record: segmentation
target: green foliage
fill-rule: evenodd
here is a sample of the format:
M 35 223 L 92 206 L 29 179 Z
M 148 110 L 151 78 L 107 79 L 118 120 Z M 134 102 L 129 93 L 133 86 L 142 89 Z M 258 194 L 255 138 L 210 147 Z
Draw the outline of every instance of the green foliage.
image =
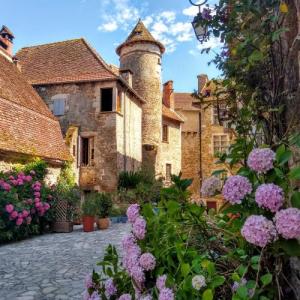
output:
M 112 209 L 112 202 L 111 195 L 108 193 L 96 193 L 94 196 L 95 203 L 96 207 L 96 215 L 100 218 L 104 218 L 108 217 L 111 213 Z
M 95 199 L 97 198 L 97 194 L 99 194 L 95 192 L 87 195 L 86 198 L 83 202 L 81 206 L 81 209 L 83 216 L 95 216 L 96 214 L 96 203 Z
M 118 189 L 124 189 L 128 190 L 129 189 L 133 189 L 137 188 L 138 185 L 142 183 L 149 185 L 153 184 L 155 180 L 154 176 L 152 173 L 142 169 L 143 170 L 135 171 L 124 171 L 120 172 L 118 182 Z
M 35 160 L 24 165 L 22 165 L 20 164 L 15 166 L 13 171 L 16 173 L 24 172 L 25 174 L 29 174 L 31 170 L 35 172 L 35 178 L 38 180 L 43 181 L 47 173 L 47 168 L 48 166 L 46 162 L 38 158 L 35 159 Z

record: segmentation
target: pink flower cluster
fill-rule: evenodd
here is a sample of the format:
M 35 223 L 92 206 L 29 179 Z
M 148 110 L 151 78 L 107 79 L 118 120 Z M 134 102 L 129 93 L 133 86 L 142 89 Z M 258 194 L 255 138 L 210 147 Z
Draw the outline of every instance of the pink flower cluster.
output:
M 130 294 L 125 294 L 121 295 L 118 299 L 119 300 L 132 300 L 132 298 Z
M 142 268 L 146 271 L 149 271 L 154 270 L 154 269 L 156 265 L 156 260 L 154 256 L 150 253 L 147 252 L 147 253 L 142 254 L 139 259 L 139 263 Z
M 276 229 L 272 221 L 268 220 L 268 219 L 261 215 L 251 215 L 251 216 L 247 218 L 241 230 L 242 235 L 248 242 L 257 246 L 264 247 L 269 243 L 273 242 L 277 238 L 277 234 Z
M 265 173 L 270 170 L 273 169 L 273 163 L 275 159 L 275 154 L 271 149 L 267 148 L 262 148 L 264 149 L 256 149 L 252 150 L 248 157 L 247 163 L 250 169 L 254 170 L 255 171 L 260 174 L 261 173 Z
M 174 295 L 174 291 L 173 293 L 172 289 L 166 287 L 166 281 L 167 277 L 166 275 L 162 275 L 158 277 L 156 282 L 156 286 L 159 292 L 159 295 L 158 300 L 174 300 L 175 296 Z
M 217 191 L 220 190 L 221 186 L 221 180 L 218 178 L 214 176 L 211 176 L 203 181 L 201 188 L 201 193 L 203 197 L 209 197 L 214 196 Z
M 240 204 L 246 195 L 251 193 L 252 191 L 252 187 L 250 182 L 246 177 L 238 175 L 234 175 L 236 176 L 230 176 L 226 181 L 223 188 L 222 193 L 225 199 L 228 201 L 232 204 Z
M 284 209 L 277 212 L 274 218 L 276 228 L 278 232 L 283 238 L 288 239 L 299 239 L 300 237 L 300 209 L 296 208 L 286 208 L 288 209 Z
M 0 187 L 6 191 L 9 192 L 11 189 L 11 185 L 3 180 L 4 179 L 0 179 Z
M 11 175 L 9 178 L 10 182 L 13 186 L 19 186 L 23 185 L 27 182 L 31 182 L 32 180 L 32 176 L 28 175 L 26 175 L 22 172 L 21 172 L 15 177 Z
M 30 224 L 32 219 L 30 215 L 29 211 L 24 209 L 23 211 L 19 212 L 16 210 L 15 209 L 14 205 L 10 204 L 8 204 L 5 206 L 5 210 L 9 215 L 9 220 L 12 221 L 14 220 L 17 226 L 19 226 L 25 223 L 29 225 Z
M 117 289 L 115 285 L 114 284 L 113 280 L 110 278 L 106 280 L 104 284 L 105 288 L 105 294 L 108 299 L 111 299 L 109 298 L 117 293 Z
M 269 210 L 274 213 L 276 212 L 282 207 L 284 200 L 283 190 L 278 186 L 272 183 L 268 184 L 263 184 L 258 187 L 255 194 L 255 200 L 259 207 L 262 207 Z

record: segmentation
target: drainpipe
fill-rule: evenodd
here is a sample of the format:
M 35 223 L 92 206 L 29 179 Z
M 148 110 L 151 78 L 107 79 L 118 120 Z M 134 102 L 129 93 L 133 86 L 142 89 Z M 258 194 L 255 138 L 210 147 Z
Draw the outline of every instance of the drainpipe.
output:
M 200 110 L 198 114 L 198 118 L 199 126 L 198 130 L 199 134 L 199 182 L 201 186 L 203 178 L 202 161 L 202 126 L 201 111 L 201 107 L 200 105 Z M 199 192 L 201 198 L 201 189 Z

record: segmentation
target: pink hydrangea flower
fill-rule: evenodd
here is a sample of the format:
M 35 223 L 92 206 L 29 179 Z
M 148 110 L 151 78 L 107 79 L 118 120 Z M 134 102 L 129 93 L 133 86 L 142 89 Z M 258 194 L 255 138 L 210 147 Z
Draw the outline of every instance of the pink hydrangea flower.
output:
M 257 246 L 263 247 L 277 239 L 277 234 L 276 229 L 272 221 L 268 220 L 268 219 L 261 215 L 253 215 L 249 217 L 248 217 L 245 222 L 241 230 L 242 235 L 248 242 Z
M 7 204 L 5 207 L 6 212 L 10 214 L 11 213 L 13 212 L 14 208 L 15 207 L 11 204 Z
M 252 150 L 248 157 L 247 162 L 249 168 L 255 171 L 260 174 L 261 173 L 265 173 L 270 170 L 273 169 L 273 163 L 275 159 L 275 154 L 271 149 L 267 148 L 262 148 L 264 149 L 256 149 Z
M 250 182 L 246 177 L 238 175 L 234 175 L 236 176 L 230 176 L 226 181 L 223 188 L 222 193 L 225 199 L 228 201 L 232 204 L 240 204 L 246 195 L 251 193 L 252 191 L 252 187 Z
M 32 215 L 36 213 L 36 209 L 34 208 L 33 207 L 30 211 L 30 212 Z
M 118 299 L 119 300 L 132 300 L 132 296 L 129 294 L 125 294 L 121 295 Z
M 36 173 L 33 169 L 32 171 L 31 169 L 30 174 L 34 176 Z
M 161 290 L 166 287 L 166 281 L 167 277 L 166 275 L 162 275 L 158 277 L 156 281 L 156 286 L 158 290 Z
M 18 216 L 18 212 L 16 211 L 12 211 L 10 215 L 10 218 L 13 219 L 17 218 Z
M 42 206 L 41 202 L 35 202 L 35 207 L 38 208 Z
M 284 200 L 283 190 L 278 186 L 272 183 L 268 184 L 263 184 L 258 187 L 255 194 L 255 200 L 259 207 L 262 207 L 267 209 L 274 213 L 279 210 L 280 207 L 282 207 Z
M 29 212 L 27 210 L 23 210 L 22 212 L 22 216 L 23 218 L 27 218 L 29 216 Z
M 132 230 L 134 234 L 137 239 L 141 240 L 145 238 L 146 230 L 146 222 L 144 218 L 142 217 L 138 217 L 135 221 L 133 225 Z
M 16 225 L 19 226 L 23 223 L 23 218 L 18 217 L 16 220 Z
M 26 219 L 26 223 L 27 225 L 31 224 L 32 219 L 29 215 Z
M 217 191 L 220 190 L 221 186 L 221 182 L 220 179 L 214 176 L 211 176 L 203 181 L 201 188 L 201 193 L 203 197 L 209 197 L 214 196 Z
M 274 218 L 276 228 L 278 232 L 283 238 L 288 239 L 299 239 L 300 237 L 300 209 L 296 208 L 286 208 L 288 209 L 283 209 L 277 212 Z
M 127 211 L 126 215 L 127 213 L 128 220 L 130 223 L 134 223 L 136 220 L 140 215 L 140 206 L 137 204 L 133 204 L 128 207 Z
M 87 289 L 95 287 L 94 286 L 94 282 L 93 284 L 92 276 L 89 274 L 88 273 L 85 277 L 85 286 Z
M 29 176 L 25 176 L 25 178 L 24 178 L 26 182 L 28 182 L 32 181 L 32 176 L 28 175 Z
M 159 295 L 158 300 L 174 300 L 174 295 L 173 291 L 169 288 L 163 288 L 162 290 L 161 288 Z
M 150 253 L 143 253 L 139 259 L 139 263 L 142 268 L 146 271 L 154 270 L 154 269 L 156 265 L 156 260 L 154 256 Z
M 41 197 L 40 196 L 40 192 L 34 192 L 34 196 L 37 198 Z
M 115 285 L 114 284 L 113 280 L 110 278 L 106 280 L 104 284 L 105 288 L 105 294 L 107 298 L 109 298 L 117 293 L 117 289 Z
M 48 203 L 44 203 L 44 208 L 46 211 L 49 210 L 50 206 Z

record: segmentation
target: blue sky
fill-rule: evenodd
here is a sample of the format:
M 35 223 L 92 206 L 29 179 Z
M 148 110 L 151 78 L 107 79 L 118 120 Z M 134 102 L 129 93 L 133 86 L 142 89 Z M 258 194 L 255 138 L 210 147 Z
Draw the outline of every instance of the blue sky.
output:
M 125 40 L 139 18 L 143 20 L 154 36 L 165 44 L 167 51 L 163 57 L 163 81 L 173 80 L 176 91 L 192 92 L 197 86 L 197 74 L 204 73 L 208 74 L 210 78 L 219 76 L 219 72 L 213 65 L 209 66 L 207 64 L 215 54 L 212 53 L 208 55 L 199 53 L 202 47 L 196 39 L 190 23 L 197 10 L 190 5 L 188 0 L 82 0 L 0 0 L 1 14 L 1 22 L 12 30 L 15 35 L 14 49 L 16 51 L 22 47 L 81 37 L 85 37 L 107 62 L 118 65 L 119 61 L 115 51 L 116 46 Z M 218 41 L 214 40 L 207 42 L 218 52 Z

